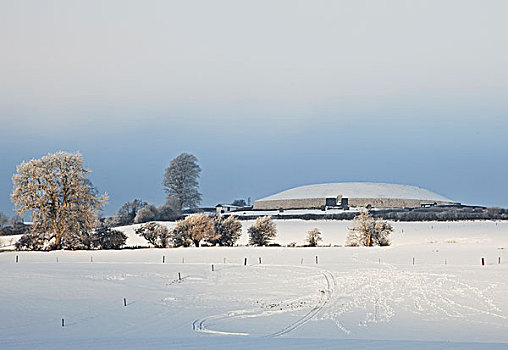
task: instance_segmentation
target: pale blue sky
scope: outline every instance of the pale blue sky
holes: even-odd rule
[[[508,23],[505,19],[508,3],[504,1],[162,1],[0,1],[0,157],[0,209],[11,216],[11,178],[17,163],[62,149],[82,152],[96,185],[111,196],[106,213],[111,214],[124,202],[137,197],[158,204],[163,203],[162,175],[171,158],[182,152],[193,152],[203,168],[201,186],[205,206],[247,197],[255,199],[298,185],[323,182],[358,181],[384,181],[421,186],[465,203],[508,207],[508,189],[505,178],[508,171]]]

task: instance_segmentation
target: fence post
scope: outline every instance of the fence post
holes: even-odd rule
[[[127,305],[126,298],[123,298],[124,306],[125,308]]]
[[[415,257],[413,257],[412,262],[413,266],[415,263]]]
[[[262,262],[262,260],[260,256],[259,258],[259,264],[263,263]]]
[[[247,258],[244,258],[244,266],[248,265],[247,264]]]
[[[498,264],[501,264],[501,257],[498,257]]]
[[[482,256],[482,266],[486,265],[485,264],[485,260]]]
[[[315,259],[316,260],[316,264],[318,264],[318,256],[316,256]]]
[[[19,261],[19,257],[20,256],[16,255],[16,259],[15,260],[17,264]]]
[[[63,328],[65,324],[64,319],[63,317],[61,320],[61,324]]]
[[[214,270],[214,264],[212,264],[211,267],[212,273]]]
[[[181,281],[181,274],[182,273],[178,272],[178,280]]]
[[[162,263],[165,263],[165,256],[163,256],[162,259]]]

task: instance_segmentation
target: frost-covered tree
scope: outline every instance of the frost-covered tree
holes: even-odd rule
[[[249,244],[251,245],[264,246],[269,244],[272,239],[276,236],[277,232],[275,223],[272,220],[270,216],[265,216],[263,217],[258,217],[253,225],[248,229],[249,239]]]
[[[2,212],[0,212],[0,228],[4,227],[8,222],[8,217]]]
[[[139,210],[134,220],[134,223],[143,223],[151,221],[154,221],[159,219],[159,213],[158,209],[155,205],[151,204],[149,204]]]
[[[363,209],[353,220],[353,226],[349,228],[350,233],[348,235],[346,241],[346,246],[365,246],[369,247],[374,246],[386,246],[390,245],[389,236],[393,230],[392,226],[387,222],[379,218],[377,219],[373,218],[368,209]]]
[[[122,231],[112,229],[108,227],[100,227],[94,231],[91,238],[93,247],[99,249],[120,249],[126,243],[127,237]]]
[[[142,225],[137,229],[135,231],[136,233],[144,238],[151,244],[156,247],[160,248],[164,248],[168,247],[171,239],[171,234],[167,227],[154,222],[151,222],[146,224]]]
[[[223,216],[214,218],[214,223],[216,235],[217,239],[209,241],[213,244],[217,244],[217,243],[221,246],[233,246],[240,237],[242,233],[242,224],[236,217],[232,216]]]
[[[158,220],[165,221],[173,221],[177,219],[181,216],[181,211],[179,205],[179,201],[177,197],[173,195],[169,195],[166,199],[166,203],[159,207],[158,208],[158,213],[159,215]]]
[[[321,240],[322,242],[321,232],[316,228],[315,228],[307,232],[307,237],[306,241],[308,246],[312,247],[316,247],[319,243]]]
[[[186,153],[182,153],[172,160],[168,168],[166,168],[163,183],[166,193],[170,196],[174,196],[177,201],[177,207],[180,212],[182,208],[197,208],[197,207],[201,201],[201,195],[198,191],[199,185],[198,181],[201,170],[194,155]]]
[[[207,240],[212,241],[217,239],[218,235],[216,234],[214,224],[211,218],[205,214],[195,214],[187,216],[184,220],[178,222],[173,233],[173,241],[175,246],[179,246],[181,245],[186,246],[189,241],[193,243],[197,247],[199,247],[201,240]]]
[[[20,216],[29,211],[33,224],[30,234],[39,237],[45,243],[51,242],[53,248],[76,248],[77,242],[86,246],[89,234],[97,222],[97,214],[103,206],[106,200],[106,196],[100,196],[87,177],[90,171],[84,167],[81,154],[75,153],[59,152],[26,162],[21,163],[17,168],[17,172],[13,177],[14,189],[11,197],[16,207],[17,212]]]
[[[121,226],[133,224],[139,211],[143,208],[149,204],[139,199],[134,199],[134,200],[126,203],[122,205],[122,206],[114,216],[112,222],[112,226]]]

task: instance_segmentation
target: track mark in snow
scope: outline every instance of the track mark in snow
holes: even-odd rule
[[[222,320],[234,319],[251,318],[267,317],[278,313],[289,312],[300,309],[301,307],[294,308],[290,311],[283,310],[282,307],[277,311],[278,306],[285,304],[289,306],[294,304],[295,300],[285,300],[278,304],[268,304],[269,310],[260,311],[259,309],[236,310],[227,313],[210,316],[202,319],[195,320],[192,325],[194,331],[213,334],[247,336],[251,334],[244,332],[234,332],[214,330],[208,327],[207,324]],[[276,337],[284,335],[302,326],[314,318],[326,305],[335,291],[336,281],[332,273],[320,270],[326,282],[324,289],[319,289],[319,301],[313,308],[296,321],[276,332],[268,335],[270,337]],[[268,269],[271,267],[266,265],[261,268]],[[277,268],[287,268],[284,266],[277,266]],[[301,300],[299,304],[304,304]],[[304,299],[300,296],[299,300]],[[298,305],[298,299],[295,304]],[[287,267],[292,269],[293,267]],[[313,268],[311,270],[317,270]]]

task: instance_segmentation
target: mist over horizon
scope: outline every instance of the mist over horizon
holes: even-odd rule
[[[138,198],[159,205],[165,201],[161,178],[171,159],[183,152],[196,154],[202,169],[200,185],[204,207],[250,197],[254,200],[289,188],[314,183],[360,181],[397,183],[422,187],[464,204],[508,207],[508,189],[505,178],[508,168],[508,70],[507,3],[502,1],[428,1],[424,3],[355,1],[293,1],[242,3],[224,0],[215,2],[137,1],[84,2],[52,1],[2,1],[0,16],[0,43],[4,49],[0,61],[0,148],[0,211],[13,216],[11,199],[12,177],[18,163],[58,151],[81,152],[96,187],[111,196],[104,215],[113,215],[123,203]]]

